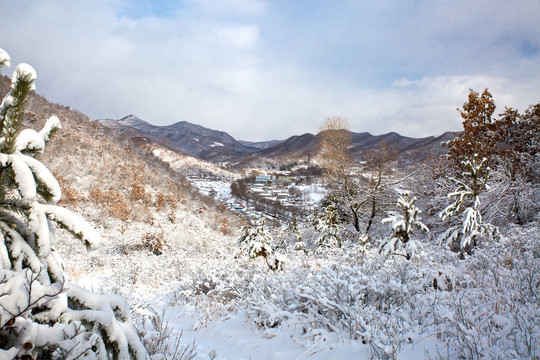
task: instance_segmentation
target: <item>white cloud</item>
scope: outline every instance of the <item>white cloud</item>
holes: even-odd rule
[[[223,45],[231,47],[240,49],[253,47],[257,42],[259,35],[259,28],[255,26],[251,25],[239,25],[241,26],[227,27],[223,27],[218,30],[217,37]]]
[[[334,114],[350,118],[354,131],[369,131],[376,134],[394,131],[410,136],[423,136],[460,129],[461,123],[457,109],[466,100],[468,89],[490,88],[500,111],[506,105],[524,110],[527,105],[537,102],[540,91],[540,78],[534,40],[526,56],[500,49],[508,49],[507,44],[493,46],[489,42],[516,28],[523,30],[523,38],[538,33],[522,10],[518,11],[525,19],[520,23],[516,14],[509,16],[513,25],[508,25],[498,4],[488,20],[500,22],[503,29],[493,39],[488,32],[475,33],[474,18],[447,5],[429,5],[412,18],[367,19],[370,13],[350,11],[343,20],[331,20],[332,29],[328,28],[326,13],[309,14],[310,7],[305,2],[305,18],[297,17],[274,19],[283,10],[273,3],[245,0],[229,1],[189,0],[193,6],[179,7],[171,16],[161,17],[155,15],[132,18],[117,14],[119,4],[126,5],[125,1],[97,1],[34,0],[27,3],[13,1],[3,6],[0,16],[1,47],[9,52],[15,65],[19,62],[29,62],[38,72],[37,91],[56,102],[75,107],[95,118],[123,116],[132,113],[150,122],[163,125],[183,120],[226,131],[239,138],[250,140],[281,138],[306,132],[315,132],[326,116]],[[463,42],[477,48],[474,60],[469,57],[470,51],[459,50]],[[453,9],[457,13],[439,26],[440,16]],[[436,46],[441,34],[451,34],[453,39]],[[366,77],[377,78],[381,74],[384,79],[367,84]],[[400,12],[399,6],[375,10]],[[368,22],[370,28],[366,29],[357,16]],[[396,29],[389,31],[385,26],[394,22]],[[377,22],[382,22],[383,28],[375,28]],[[308,31],[310,41],[303,41]],[[461,38],[473,31],[470,38]]]
[[[265,2],[261,0],[221,0],[217,1],[211,0],[190,0],[199,8],[205,11],[237,15],[264,15],[267,11],[267,6]]]

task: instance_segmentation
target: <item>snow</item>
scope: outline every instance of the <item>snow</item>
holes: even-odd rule
[[[63,227],[64,227],[81,239],[89,250],[93,250],[99,247],[101,243],[101,238],[99,234],[86,220],[65,208],[53,205],[40,205],[40,206],[46,214],[48,218],[56,222]]]
[[[3,116],[4,116],[9,108],[15,105],[15,99],[10,95],[8,95],[4,97],[0,106],[0,115]]]
[[[213,143],[208,146],[213,147],[221,147],[225,145],[219,142],[214,141]]]
[[[16,139],[15,148],[18,151],[29,150],[39,152],[43,152],[45,146],[45,142],[43,138],[39,133],[32,129],[23,129],[19,134]]]
[[[51,116],[47,121],[45,124],[43,128],[39,133],[39,134],[43,139],[45,142],[49,140],[51,133],[62,128],[60,120],[56,116]]]
[[[25,78],[31,83],[31,87],[30,88],[31,90],[35,90],[35,86],[34,82],[37,78],[37,74],[34,68],[30,65],[25,63],[20,63],[17,67],[14,72],[12,78],[12,87],[14,87],[16,79]]]
[[[86,286],[106,292],[116,291],[126,295],[136,314],[144,314],[150,305],[160,313],[164,311],[175,336],[183,331],[182,344],[196,343],[197,359],[208,359],[210,354],[216,354],[218,359],[336,359],[369,358],[374,351],[370,345],[403,359],[424,358],[426,349],[433,356],[439,350],[445,352],[448,345],[453,358],[460,334],[458,330],[461,326],[456,298],[471,311],[466,321],[473,324],[479,342],[491,336],[511,358],[510,344],[505,341],[508,331],[516,331],[516,325],[508,325],[512,317],[512,297],[520,291],[515,278],[526,276],[522,269],[540,266],[537,259],[527,266],[522,255],[513,258],[513,269],[500,267],[512,252],[513,239],[502,243],[492,250],[484,248],[466,261],[458,260],[456,255],[437,245],[425,243],[425,249],[414,262],[380,256],[377,248],[345,244],[345,248],[313,254],[311,240],[305,239],[308,251],[285,250],[283,271],[272,272],[261,259],[249,259],[248,253],[240,254],[235,238],[216,234],[183,209],[173,225],[156,219],[168,235],[170,250],[159,256],[143,251],[119,252],[137,241],[137,234],[152,229],[147,225],[131,223],[124,235],[114,231],[120,224],[111,222],[107,227],[111,230],[108,241],[88,261],[64,247],[72,255],[65,266],[71,271],[77,268],[87,272],[74,279]],[[524,250],[533,245],[539,235],[533,231],[516,236],[526,242],[514,245]],[[538,305],[527,303],[519,306],[525,319],[538,319]],[[498,323],[506,324],[504,330],[496,334],[483,325],[489,316],[496,317]],[[489,301],[491,291],[496,291],[500,309],[483,308]],[[358,322],[358,335],[350,335],[348,318]],[[489,291],[493,279],[498,277],[503,286]],[[437,337],[442,328],[449,332],[446,338]],[[441,290],[432,288],[434,278]],[[103,265],[92,265],[99,259]],[[447,286],[455,290],[442,290]]]
[[[57,181],[53,175],[42,163],[35,159],[31,157],[21,154],[20,157],[26,164],[32,172],[34,177],[42,187],[46,188],[51,197],[50,202],[54,204],[60,200],[61,196],[61,189]]]
[[[9,54],[4,50],[0,48],[0,64],[2,64],[5,66],[9,67],[11,63],[10,62],[11,59],[10,58]]]
[[[30,169],[23,159],[21,155],[15,154],[6,155],[15,175],[15,181],[17,185],[18,190],[23,198],[32,199],[36,197],[36,184],[32,173]]]
[[[249,325],[243,314],[235,314],[220,322],[194,331],[197,326],[197,312],[195,308],[190,306],[171,308],[167,313],[172,329],[182,329],[183,333],[182,339],[187,343],[195,341],[197,348],[197,355],[194,360],[207,360],[210,353],[217,354],[217,359],[232,360],[257,359],[264,360],[278,360],[301,359],[324,360],[331,358],[336,360],[356,358],[367,358],[370,351],[352,342],[343,342],[319,348],[311,348],[307,349],[294,340],[294,330],[288,329],[277,331],[262,331]]]

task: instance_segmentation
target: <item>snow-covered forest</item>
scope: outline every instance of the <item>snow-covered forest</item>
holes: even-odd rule
[[[0,108],[0,198],[0,359],[370,359],[511,359],[540,357],[540,162],[538,151],[540,136],[540,102],[521,113],[509,107],[496,117],[494,100],[487,89],[480,93],[471,90],[461,109],[464,130],[444,145],[449,151],[443,156],[405,167],[398,165],[390,143],[356,160],[349,152],[348,123],[337,117],[327,117],[322,129],[322,154],[326,195],[308,217],[270,223],[262,219],[250,225],[237,213],[191,187],[187,179],[130,141],[114,136],[76,111],[48,102],[34,93],[37,74],[29,64],[17,66],[6,88]],[[0,49],[0,67],[10,66],[9,54]]]

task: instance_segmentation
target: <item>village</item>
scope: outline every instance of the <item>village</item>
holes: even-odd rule
[[[191,183],[203,194],[213,198],[245,217],[248,222],[252,223],[261,218],[283,222],[289,221],[292,217],[305,218],[313,211],[326,192],[321,179],[317,177],[297,176],[292,176],[286,172],[279,172],[273,173],[265,172],[255,169],[245,172],[244,176],[227,177],[222,175],[216,176],[207,173],[203,176],[192,174],[187,177]]]

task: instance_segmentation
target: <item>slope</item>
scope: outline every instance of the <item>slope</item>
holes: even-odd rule
[[[235,219],[224,207],[208,197],[202,196],[190,184],[185,177],[136,142],[93,121],[79,111],[53,103],[35,93],[30,95],[23,128],[40,129],[48,117],[55,115],[61,120],[63,127],[48,144],[48,150],[38,157],[51,171],[59,181],[63,192],[61,204],[77,212],[81,213],[97,227],[103,229],[102,234],[106,237],[110,231],[115,232],[120,228],[137,223],[147,224],[149,230],[158,232],[162,218],[173,225],[179,218],[185,218],[192,223],[198,218],[202,219],[201,228],[208,228],[208,232],[217,236],[221,235],[216,218],[223,217]],[[10,79],[3,76],[0,79],[0,93],[5,94],[10,88]]]

